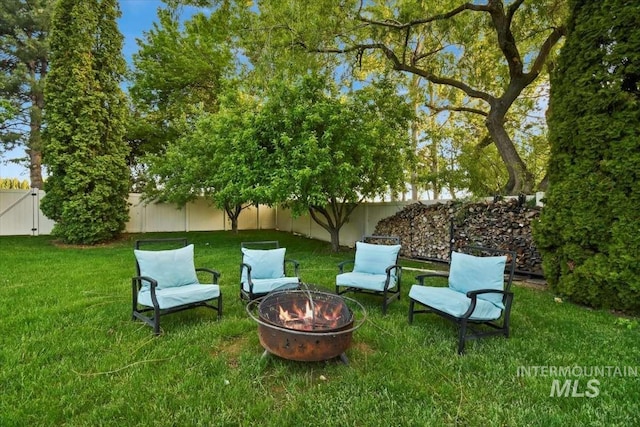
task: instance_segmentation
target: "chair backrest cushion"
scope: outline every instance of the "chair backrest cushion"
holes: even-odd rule
[[[475,256],[454,251],[451,254],[451,258],[449,278],[449,287],[454,290],[465,294],[469,291],[483,289],[491,289],[504,290],[504,273],[507,256]],[[488,301],[501,308],[502,308],[502,294],[495,294],[491,293],[478,295],[478,298]]]
[[[198,283],[198,279],[196,273],[194,263],[194,245],[190,244],[182,248],[170,250],[159,250],[151,251],[134,249],[134,253],[140,270],[140,275],[150,277],[158,281],[158,289],[174,287]],[[148,282],[143,282],[144,288],[149,286]]]
[[[284,277],[284,263],[286,248],[271,249],[267,250],[255,249],[241,248],[243,255],[243,262],[251,266],[251,275],[252,279],[272,279]],[[246,282],[246,269],[243,268],[241,281]]]
[[[386,268],[392,265],[396,264],[401,245],[379,245],[366,243],[358,241],[356,245],[355,261],[353,271],[356,272],[372,274],[386,274]]]

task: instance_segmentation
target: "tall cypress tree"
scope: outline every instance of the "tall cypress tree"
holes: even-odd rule
[[[47,193],[42,202],[43,213],[56,222],[53,233],[68,243],[94,244],[112,239],[122,231],[128,218],[129,171],[126,162],[128,147],[123,139],[127,109],[125,97],[120,87],[126,68],[122,54],[123,36],[118,30],[116,20],[120,13],[117,0],[59,0],[54,12],[51,34],[51,64],[45,91],[45,99],[47,104],[44,161],[50,172],[45,188]]]
[[[573,0],[566,42],[551,80],[549,127],[551,154],[549,169],[549,189],[540,222],[535,230],[536,242],[542,254],[545,276],[553,289],[577,302],[596,307],[606,307],[634,311],[640,310],[640,35],[637,29],[640,13],[637,2],[626,0]]]

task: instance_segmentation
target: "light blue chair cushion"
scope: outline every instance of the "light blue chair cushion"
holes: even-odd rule
[[[472,300],[464,294],[446,287],[430,287],[418,285],[413,285],[410,290],[409,295],[410,298],[423,304],[449,314],[455,317],[460,318],[469,308]],[[491,302],[477,298],[476,307],[470,317],[473,320],[497,320],[501,315],[502,310]]]
[[[402,245],[380,245],[370,244],[357,241],[356,247],[355,261],[353,271],[355,272],[373,274],[386,274],[386,268],[396,264],[398,254]],[[395,274],[395,269],[392,273]]]
[[[177,287],[172,287],[160,289],[156,289],[156,296],[160,309],[166,309],[186,304],[210,300],[220,297],[220,291],[219,285],[207,284],[190,284]],[[142,288],[138,293],[138,302],[143,305],[152,307],[151,293],[149,288]]]
[[[252,280],[257,279],[275,279],[284,277],[284,263],[286,248],[270,249],[267,250],[242,248],[243,258],[242,262],[251,266],[251,276]],[[241,282],[247,282],[246,269],[243,267],[242,272]]]
[[[479,257],[457,252],[452,252],[449,276],[449,287],[453,290],[465,294],[470,291],[484,289],[489,289],[504,290],[504,273],[507,256],[503,256]],[[496,293],[480,294],[478,298],[492,303],[500,309],[504,308],[502,302],[503,294]]]
[[[341,286],[346,286],[375,291],[383,291],[387,275],[386,273],[380,274],[373,274],[358,272],[354,271],[340,274],[336,276],[336,285]],[[388,289],[394,288],[396,284],[396,278],[393,274],[390,279],[389,287]]]
[[[274,279],[253,279],[252,276],[253,289],[253,293],[258,294],[265,294],[276,290],[296,289],[299,285],[299,279],[296,277],[282,277]],[[250,291],[246,278],[242,283],[243,289],[246,293]]]
[[[171,250],[147,251],[135,249],[134,253],[140,269],[140,274],[155,279],[158,283],[158,289],[162,289],[175,287],[179,287],[198,283],[198,279],[196,273],[194,263],[194,245],[191,244],[182,248]],[[142,289],[149,288],[149,283],[143,280],[142,285]]]

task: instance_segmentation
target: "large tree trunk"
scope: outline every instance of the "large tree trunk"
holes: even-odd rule
[[[42,126],[42,113],[45,105],[43,89],[44,85],[43,83],[48,70],[48,61],[44,59],[36,63],[34,62],[29,64],[31,78],[34,83],[31,84],[31,91],[30,128],[30,132],[28,140],[28,146],[26,151],[29,156],[29,162],[31,188],[43,189],[42,164],[42,140],[41,136]]]
[[[329,230],[331,240],[332,250],[334,252],[338,252],[340,247],[339,234],[339,230]]]
[[[323,207],[317,206],[310,206],[308,210],[311,217],[314,221],[328,232],[330,236],[333,252],[338,252],[340,247],[339,236],[339,232],[342,225],[346,220],[339,218],[333,218],[330,214],[328,210]],[[331,206],[333,212],[337,212],[336,207],[335,206]]]
[[[329,204],[326,208],[321,206],[310,206],[308,210],[311,217],[316,223],[329,232],[331,240],[332,248],[332,252],[338,252],[340,248],[339,235],[340,229],[348,220],[351,214],[361,201],[354,203],[341,202],[341,203],[334,199]]]
[[[30,121],[30,132],[28,142],[28,147],[26,151],[29,157],[30,183],[32,188],[43,189],[42,164],[42,145],[41,136],[42,114],[41,108],[34,103],[31,108]]]
[[[496,146],[508,172],[509,177],[504,189],[506,195],[530,194],[533,188],[533,176],[528,170],[517,151],[512,141],[504,127],[504,113],[500,114],[499,110],[492,108],[485,122],[487,128]]]
[[[243,209],[244,208],[240,205],[236,205],[232,206],[225,206],[225,211],[227,215],[231,222],[232,231],[236,233],[238,233],[238,219],[240,214]]]
[[[30,164],[30,184],[31,188],[43,189],[44,183],[42,176],[42,152],[39,150],[35,150],[29,149],[28,152]]]

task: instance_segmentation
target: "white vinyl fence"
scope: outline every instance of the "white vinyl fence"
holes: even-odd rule
[[[340,244],[352,247],[362,236],[374,234],[375,227],[380,220],[391,216],[400,211],[406,206],[417,202],[413,201],[396,201],[394,202],[376,202],[364,203],[356,207],[349,220],[340,230]],[[277,214],[277,228],[280,230],[295,233],[316,239],[326,241],[330,241],[330,236],[328,232],[319,225],[308,215],[293,218],[289,210],[278,207]],[[439,201],[420,201],[424,204],[432,204],[444,202],[444,199]]]
[[[231,229],[231,223],[223,211],[213,208],[204,200],[198,200],[183,207],[170,204],[142,203],[141,195],[131,193],[128,200],[130,204],[129,219],[125,231],[131,233],[187,231],[202,231],[225,230]],[[44,191],[34,190],[0,190],[0,235],[49,235],[55,223],[42,213],[39,207],[40,201],[44,195]],[[267,206],[259,206],[246,209],[239,218],[239,229],[276,229],[275,216],[275,209]]]
[[[197,200],[182,207],[170,204],[160,203],[145,204],[140,194],[131,193],[129,197],[130,209],[130,218],[125,230],[130,233],[231,230],[231,223],[224,211],[214,208],[204,199]],[[17,235],[49,235],[55,223],[43,215],[39,208],[40,201],[44,195],[44,191],[34,190],[0,190],[0,236]],[[293,218],[289,209],[275,208],[264,205],[246,209],[240,214],[238,226],[239,230],[270,229],[277,229],[325,241],[330,241],[329,233],[313,221],[309,215]],[[340,230],[341,244],[350,246],[364,234],[372,234],[378,221],[394,214],[411,202],[382,202],[363,204],[356,208],[349,222]],[[431,200],[422,203],[437,203]]]
[[[206,200],[200,199],[188,204],[182,208],[172,204],[156,203],[144,204],[140,194],[131,193],[129,197],[130,207],[130,219],[124,230],[129,233],[207,231],[231,230],[231,223],[224,212],[211,206]],[[0,236],[17,235],[49,235],[55,223],[43,215],[39,208],[39,203],[45,192],[34,189],[32,190],[0,190]],[[239,230],[275,229],[298,234],[324,241],[330,241],[329,233],[312,220],[309,214],[294,218],[288,209],[274,208],[264,205],[246,209],[240,214],[238,226]],[[373,234],[378,221],[393,215],[415,201],[401,202],[387,202],[365,203],[357,207],[351,216],[350,221],[341,228],[340,235],[340,244],[351,246],[364,235]],[[445,202],[428,200],[420,203],[429,204]],[[539,194],[536,198],[543,196]]]
[[[231,222],[224,211],[211,206],[205,199],[199,199],[182,207],[173,204],[159,203],[144,204],[141,194],[129,194],[130,209],[129,213],[130,219],[126,226],[126,232],[135,233],[172,231],[215,231],[231,229]],[[239,230],[258,229],[276,229],[276,209],[265,205],[257,206],[253,206],[242,211],[238,220],[238,226]]]

